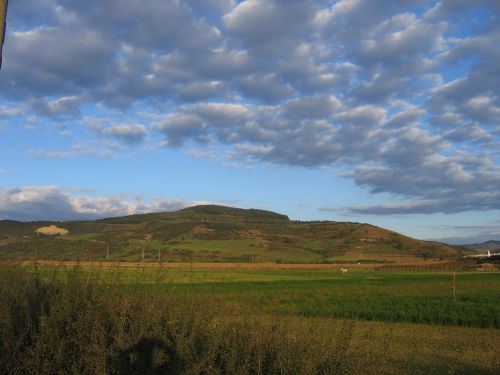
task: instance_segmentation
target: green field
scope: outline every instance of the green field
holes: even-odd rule
[[[191,269],[173,269],[169,268],[151,269],[99,269],[83,268],[81,272],[98,278],[104,285],[114,281],[124,291],[149,290],[154,285],[155,292],[185,295],[196,295],[213,301],[219,305],[238,303],[241,308],[249,312],[285,315],[332,317],[370,320],[500,328],[500,273],[459,273],[455,278],[455,293],[453,294],[453,274],[444,272],[434,273],[383,272],[359,270],[352,270],[344,275],[337,271],[257,270]],[[67,277],[67,269],[57,269],[45,266],[40,271],[46,277],[56,275],[60,278]]]
[[[157,369],[161,373],[243,373],[394,373],[423,374],[462,373],[496,374],[500,370],[497,343],[500,338],[500,274],[496,272],[456,273],[454,285],[452,273],[406,273],[354,270],[342,275],[337,271],[243,270],[196,268],[140,268],[136,269],[33,266],[1,266],[0,271],[0,334],[5,338],[0,349],[0,365],[14,373],[26,373],[35,366],[51,373],[147,373],[146,369]],[[68,353],[64,345],[72,345]]]

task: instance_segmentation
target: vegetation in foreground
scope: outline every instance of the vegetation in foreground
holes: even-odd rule
[[[444,291],[445,275],[410,275],[409,280],[398,274],[383,274],[370,286],[362,285],[376,273],[359,273],[346,280],[324,274],[314,277],[311,272],[297,275],[295,280],[269,281],[218,281],[213,274],[211,282],[200,282],[204,274],[192,276],[199,281],[185,283],[186,271],[168,280],[172,275],[123,274],[123,270],[103,271],[76,268],[69,270],[11,267],[0,267],[0,369],[9,374],[42,373],[74,373],[111,374],[115,373],[244,374],[411,373],[457,373],[494,374],[500,369],[496,348],[500,335],[498,329],[461,327],[462,321],[454,322],[455,326],[363,321],[363,315],[352,319],[331,318],[328,314],[304,313],[314,299],[318,306],[325,300],[324,312],[330,309],[325,291],[331,288],[340,302],[351,295],[350,304],[369,305],[368,293],[378,291],[377,297],[392,296],[394,322],[413,295],[418,296],[420,291],[434,286],[436,297]],[[484,290],[483,300],[475,302],[498,310],[498,274],[472,274],[457,296],[472,295]],[[273,280],[273,272],[263,276]],[[403,303],[398,304],[398,296],[403,297]],[[235,270],[232,278],[239,278]],[[491,322],[477,325],[491,326]],[[476,313],[471,309],[464,314]]]

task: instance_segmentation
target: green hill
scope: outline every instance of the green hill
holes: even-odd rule
[[[47,222],[30,222],[0,221],[0,259],[42,259],[65,260],[74,259],[156,261],[160,255],[162,261],[225,262],[335,262],[344,261],[367,262],[404,261],[413,258],[447,258],[461,256],[460,249],[446,244],[416,240],[372,225],[356,223],[324,221],[303,222],[290,220],[287,216],[264,210],[235,208],[211,205],[189,207],[175,212],[153,213],[89,221]],[[46,229],[52,225],[68,230],[68,235],[49,235],[37,233],[40,228]]]

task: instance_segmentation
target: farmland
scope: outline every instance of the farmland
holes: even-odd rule
[[[211,267],[207,265],[176,267],[119,267],[32,265],[12,265],[0,267],[1,328],[4,334],[2,365],[16,373],[24,373],[23,364],[37,363],[37,368],[46,368],[53,372],[118,373],[125,368],[144,372],[146,368],[173,373],[324,373],[498,373],[500,366],[496,344],[500,336],[500,275],[496,272],[456,272],[453,295],[453,274],[449,272],[380,272],[360,267],[342,275],[337,268],[297,269],[254,267]],[[60,350],[69,343],[75,347],[69,353]],[[18,342],[14,353],[9,345]],[[17,306],[16,315],[10,306]]]
[[[173,212],[138,215],[92,221],[52,222],[30,222],[0,221],[0,364],[8,374],[38,373],[157,374],[293,374],[382,373],[387,374],[498,373],[500,369],[496,344],[500,336],[500,276],[496,259],[462,258],[471,250],[411,238],[371,225],[343,222],[297,222],[271,211],[239,209],[208,205]]]

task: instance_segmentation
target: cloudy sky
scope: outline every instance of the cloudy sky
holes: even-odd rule
[[[10,2],[3,67],[0,73],[0,219],[63,219],[90,218],[175,209],[199,203],[216,203],[241,207],[256,207],[279,211],[293,218],[368,222],[420,238],[460,242],[500,238],[500,2],[496,0],[398,0],[315,0],[176,0],[19,0]]]

